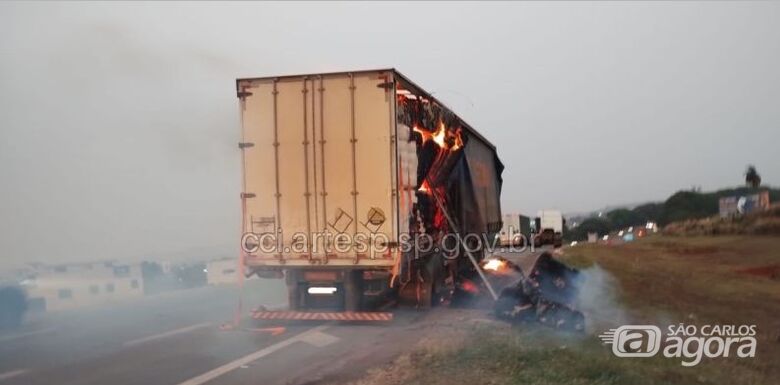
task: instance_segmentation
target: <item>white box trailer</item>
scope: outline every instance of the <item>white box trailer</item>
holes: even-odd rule
[[[406,257],[400,247],[402,234],[454,230],[443,224],[442,211],[464,231],[477,229],[497,232],[501,222],[499,200],[502,167],[495,153],[496,148],[437,100],[393,69],[241,79],[237,79],[237,93],[240,100],[242,167],[243,260],[249,274],[287,277],[291,308],[337,308],[351,310],[364,307],[362,299],[368,291],[379,293],[394,285],[396,289],[404,283],[400,275],[410,273],[402,262]],[[343,293],[343,296],[318,297],[309,291],[319,287],[315,292]],[[427,272],[439,280],[440,266],[430,267]],[[436,207],[433,197],[444,204]]]
[[[557,210],[542,210],[539,212],[540,222],[540,226],[541,230],[550,229],[557,233],[561,233],[563,230],[563,217],[561,211]]]
[[[535,237],[535,246],[552,245],[559,248],[562,244],[562,238],[564,227],[564,219],[560,210],[542,210],[538,212],[537,223],[538,221],[537,230],[538,233]]]
[[[511,214],[504,214],[503,217],[502,229],[499,235],[499,241],[501,246],[525,246],[527,242],[531,239],[531,229],[530,218],[519,213],[513,213]]]

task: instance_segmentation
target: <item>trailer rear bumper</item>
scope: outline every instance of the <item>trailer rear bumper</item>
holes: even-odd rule
[[[295,311],[276,311],[258,310],[252,312],[252,318],[260,320],[311,320],[326,321],[377,322],[387,322],[393,320],[393,313],[387,312],[317,312]]]

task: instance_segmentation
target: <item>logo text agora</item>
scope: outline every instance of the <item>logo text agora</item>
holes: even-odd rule
[[[681,364],[688,367],[698,365],[704,356],[711,358],[724,357],[734,357],[743,358],[754,357],[756,352],[756,325],[707,325],[701,326],[680,324],[668,326],[665,336],[659,327],[654,325],[624,325],[606,332],[599,336],[605,344],[611,344],[613,353],[619,357],[651,357],[656,355],[663,349],[662,355],[669,358],[681,358]]]

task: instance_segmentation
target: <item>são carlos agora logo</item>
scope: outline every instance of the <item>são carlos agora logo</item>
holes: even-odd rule
[[[611,344],[613,354],[618,357],[654,357],[663,349],[662,353],[664,357],[681,359],[681,365],[688,367],[698,365],[704,358],[730,357],[743,358],[755,357],[756,349],[756,325],[707,325],[701,326],[680,324],[668,326],[666,336],[659,327],[654,325],[624,325],[601,334],[599,338],[606,344]]]
[[[659,327],[652,325],[623,325],[616,329],[612,329],[598,336],[606,344],[612,344],[612,350],[615,355],[619,357],[650,357],[656,355],[660,349],[662,334]]]

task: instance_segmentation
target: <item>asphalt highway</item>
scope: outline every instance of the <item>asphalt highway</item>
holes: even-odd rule
[[[127,385],[132,384],[287,384],[308,383],[352,373],[389,361],[406,346],[414,343],[414,333],[405,332],[428,312],[398,311],[392,323],[341,324],[332,322],[262,323],[244,317],[239,327],[228,330],[221,326],[232,321],[237,308],[238,290],[234,287],[204,287],[134,300],[97,308],[57,313],[31,322],[21,330],[0,334],[0,385],[33,384]],[[243,291],[244,315],[255,305],[283,309],[286,297],[283,280],[249,281]]]
[[[234,286],[217,286],[178,291],[126,301],[105,306],[53,313],[31,320],[22,329],[0,334],[0,385],[24,384],[101,385],[157,384],[184,385],[217,384],[310,384],[322,380],[344,379],[359,375],[369,368],[388,362],[418,341],[425,333],[424,320],[431,317],[448,317],[447,308],[419,311],[412,309],[395,309],[393,322],[366,323],[254,321],[248,318],[249,311],[257,305],[280,309],[287,307],[284,280],[249,280],[241,290]],[[244,316],[238,328],[225,328],[237,314]],[[527,254],[504,255],[513,259],[532,256]],[[243,298],[241,311],[237,312],[238,297]]]

